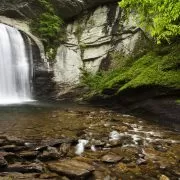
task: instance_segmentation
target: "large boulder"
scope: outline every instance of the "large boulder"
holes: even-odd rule
[[[3,15],[12,18],[31,19],[35,18],[38,14],[42,12],[42,8],[38,2],[37,0],[27,0],[29,1],[23,0],[1,0],[0,3],[0,15]],[[53,3],[58,13],[63,19],[67,19],[79,14],[83,11],[88,9],[93,8],[106,3],[113,2],[117,2],[117,0],[52,0],[51,2]]]
[[[2,15],[10,18],[21,19],[28,19],[35,18],[39,12],[40,13],[42,11],[39,5],[38,6],[38,1],[34,0],[24,1],[26,0],[3,0],[1,1],[0,2],[0,15]]]
[[[53,0],[53,3],[57,5],[56,6],[58,10],[59,15],[65,19],[70,18],[79,14],[83,11],[86,10],[97,7],[97,6],[102,5],[108,3],[114,2],[118,2],[118,0]]]

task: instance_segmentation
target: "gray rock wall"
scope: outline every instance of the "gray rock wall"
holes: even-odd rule
[[[58,48],[58,52],[56,57],[56,61],[53,68],[55,77],[54,78],[55,82],[61,83],[74,84],[79,83],[79,79],[81,75],[81,69],[86,70],[94,74],[98,72],[102,64],[108,64],[109,58],[109,53],[116,51],[126,56],[135,54],[136,51],[140,51],[140,45],[144,46],[147,40],[142,32],[141,28],[138,28],[134,20],[131,18],[125,21],[123,13],[116,3],[112,3],[112,4],[101,6],[90,12],[86,14],[79,17],[73,21],[68,24],[67,29],[67,41]]]

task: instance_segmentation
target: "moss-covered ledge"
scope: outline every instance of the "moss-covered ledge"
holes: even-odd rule
[[[81,82],[90,87],[90,93],[101,94],[102,96],[107,89],[113,89],[114,93],[113,95],[119,95],[124,92],[128,89],[134,89],[145,86],[148,87],[152,87],[159,86],[172,89],[180,89],[180,51],[179,53],[180,46],[178,42],[174,44],[162,47],[158,47],[139,58],[133,58],[131,57],[126,59],[120,56],[119,57],[119,64],[115,68],[105,72],[100,72],[96,75],[92,75],[85,72],[84,76]],[[116,62],[118,59],[116,56]]]

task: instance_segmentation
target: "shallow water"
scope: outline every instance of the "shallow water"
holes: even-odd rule
[[[77,137],[80,131],[92,131],[97,134],[105,133],[109,133],[114,130],[118,130],[119,127],[119,132],[125,132],[130,135],[139,135],[143,138],[156,137],[158,138],[164,135],[172,138],[172,140],[179,140],[179,132],[174,132],[166,127],[164,127],[155,123],[138,118],[102,108],[100,107],[94,107],[87,105],[81,105],[65,103],[47,103],[33,102],[30,104],[3,106],[0,107],[0,132],[7,135],[19,137],[25,139],[30,139],[34,140],[65,137]],[[126,130],[121,131],[125,127]]]
[[[74,105],[66,104],[53,104],[45,103],[33,102],[30,104],[3,106],[0,107],[0,132],[7,135],[19,137],[25,139],[32,139],[32,140],[48,138],[52,137],[53,138],[61,137],[64,132],[66,135],[69,130],[73,131],[73,127],[79,128],[77,126],[80,122],[81,120],[71,113],[68,113],[69,109],[74,110],[78,108],[73,108]],[[73,132],[67,135],[73,136]],[[70,126],[71,124],[72,128]]]
[[[149,179],[151,177],[158,179],[161,174],[165,174],[173,179],[177,179],[180,174],[179,170],[180,152],[180,133],[169,128],[140,118],[120,113],[100,107],[94,107],[87,105],[82,105],[63,103],[44,103],[34,102],[34,103],[15,106],[4,106],[0,107],[0,131],[2,135],[13,136],[30,141],[36,141],[51,140],[61,138],[83,139],[88,141],[88,148],[86,147],[79,158],[82,161],[91,161],[97,164],[97,169],[95,172],[95,176],[102,178],[110,175],[112,177],[122,177],[125,179],[135,179],[144,177],[146,173],[145,179]],[[107,154],[115,154],[123,157],[123,161],[115,165],[102,164],[101,160],[102,156]],[[139,158],[141,161],[141,156],[145,156],[146,164],[142,166],[137,165]],[[70,157],[77,158],[76,155],[71,154]],[[75,152],[75,147],[71,150]]]

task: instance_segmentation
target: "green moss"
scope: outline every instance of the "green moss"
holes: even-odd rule
[[[129,58],[121,63],[116,68],[111,70],[107,72],[99,72],[96,76],[88,75],[88,79],[84,81],[91,89],[91,91],[98,93],[102,93],[104,89],[115,88],[117,89],[116,93],[120,93],[127,89],[140,87],[145,86],[160,86],[169,88],[180,89],[180,68],[179,70],[180,62],[180,53],[179,51],[180,45],[176,45],[163,48],[166,49],[166,53],[162,53],[162,46],[160,51],[158,50],[153,51],[146,54],[139,59],[135,59]],[[122,59],[122,56],[119,56],[119,59]],[[116,62],[118,57],[116,56]]]
[[[180,104],[180,99],[177,99],[176,102],[178,104]]]
[[[54,40],[54,39],[58,34],[60,31],[60,27],[62,26],[63,22],[59,17],[55,15],[48,12],[46,13],[41,14],[38,20],[38,24],[37,22],[35,29],[37,34],[39,34],[42,39],[46,42],[51,41],[49,40]]]
[[[38,0],[38,1],[42,8],[44,8],[45,11],[49,12],[54,13],[54,9],[53,6],[49,0]]]
[[[151,86],[155,85],[167,87],[172,88],[176,88],[176,89],[180,88],[180,71],[178,68],[180,61],[180,55],[172,53],[169,54],[164,56],[158,56],[155,54],[148,54],[139,59],[130,69],[126,72],[125,77],[131,77],[129,81],[123,86],[119,89],[120,91],[124,90],[128,88],[135,88],[139,86]]]

